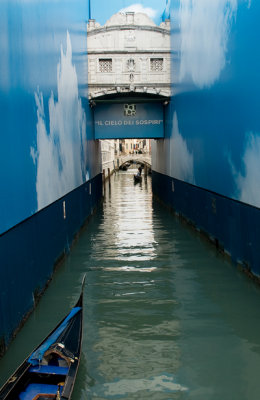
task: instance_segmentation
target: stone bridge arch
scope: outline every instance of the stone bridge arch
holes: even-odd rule
[[[121,156],[117,158],[117,168],[121,168],[128,163],[133,164],[133,163],[143,165],[147,167],[147,169],[150,169],[151,167],[151,155],[149,154],[126,154],[128,155]]]

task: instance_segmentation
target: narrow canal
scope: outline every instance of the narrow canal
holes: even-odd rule
[[[139,399],[167,400],[172,399],[211,400],[254,400],[260,397],[260,289],[220,255],[211,246],[152,199],[151,180],[133,185],[133,169],[113,175],[110,190],[107,184],[105,200],[89,223],[64,264],[60,267],[36,310],[27,322],[0,363],[0,385],[23,359],[56,324],[78,297],[83,272],[87,273],[85,292],[84,338],[82,359],[72,400]]]

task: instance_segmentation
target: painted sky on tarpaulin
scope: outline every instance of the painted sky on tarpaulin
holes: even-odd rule
[[[86,168],[87,160],[86,114],[82,107],[82,103],[79,97],[77,75],[75,67],[72,63],[72,52],[71,41],[69,32],[67,32],[67,36],[66,51],[61,46],[61,56],[57,72],[57,84],[58,90],[56,102],[52,91],[48,101],[49,121],[46,121],[43,100],[43,94],[38,90],[35,94],[35,99],[37,107],[37,146],[31,148],[31,155],[37,168],[37,178],[36,185],[38,209],[42,208],[54,201],[89,179],[89,173]]]
[[[260,208],[259,172],[260,168],[260,80],[259,76],[260,60],[256,39],[260,34],[259,18],[260,14],[260,3],[255,1],[223,0],[206,1],[202,0],[171,0],[172,48],[172,80],[174,96],[167,110],[166,146],[156,144],[156,160],[152,162],[155,170],[212,191]],[[164,159],[168,160],[164,166]]]
[[[8,1],[4,0],[0,2],[0,115],[1,119],[0,154],[0,174],[2,189],[0,195],[0,233],[4,232],[75,188],[99,172],[96,157],[99,148],[93,144],[93,131],[90,123],[91,119],[87,98],[86,76],[87,66],[86,23],[88,16],[88,3],[82,0],[75,2],[71,0],[39,0],[35,1],[27,0]]]

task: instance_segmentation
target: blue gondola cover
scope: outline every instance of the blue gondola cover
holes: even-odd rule
[[[49,349],[52,344],[56,342],[58,338],[67,326],[72,318],[81,310],[81,307],[74,307],[62,323],[52,334],[39,348],[35,350],[29,358],[27,361],[33,365],[38,365],[39,363],[42,359],[45,352]]]

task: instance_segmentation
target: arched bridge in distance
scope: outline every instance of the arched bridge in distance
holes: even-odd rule
[[[117,167],[120,168],[125,167],[123,166],[129,164],[127,163],[133,164],[131,163],[139,164],[147,166],[147,168],[151,168],[151,155],[149,154],[126,154],[128,155],[121,156],[116,158],[117,162]]]

